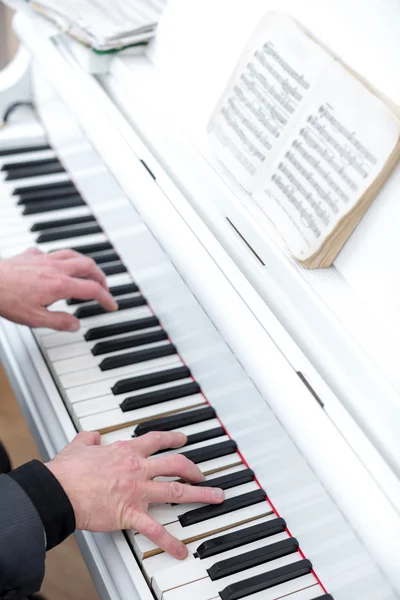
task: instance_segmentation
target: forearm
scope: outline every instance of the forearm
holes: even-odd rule
[[[0,476],[0,598],[18,600],[40,589],[44,574],[45,552],[62,541],[73,532],[75,525],[73,510],[61,486],[46,467],[37,461],[33,461],[13,471],[7,476]]]

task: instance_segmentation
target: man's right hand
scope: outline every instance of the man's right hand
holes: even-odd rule
[[[153,481],[157,476],[178,477],[190,483],[196,483],[204,480],[204,476],[196,465],[180,454],[150,457],[153,454],[164,449],[181,447],[187,440],[184,434],[173,432],[152,432],[133,440],[116,442],[108,446],[100,446],[100,434],[85,432],[80,434],[46,465],[63,487],[72,504],[75,514],[77,528],[92,531],[111,531],[125,529],[134,529],[143,534],[159,547],[178,559],[186,559],[187,551],[185,544],[170,535],[165,528],[150,517],[147,512],[150,502],[219,504],[224,500],[224,491],[214,488],[196,487],[176,482]]]

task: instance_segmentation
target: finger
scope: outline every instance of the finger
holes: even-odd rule
[[[165,432],[155,431],[146,434],[134,440],[135,450],[143,457],[147,457],[161,450],[172,448],[178,448],[186,444],[187,438],[184,434],[176,432]]]
[[[198,483],[205,480],[205,477],[198,467],[191,461],[181,454],[177,454],[161,457],[155,457],[148,460],[146,464],[149,478],[153,479],[160,476],[169,477],[178,477],[190,483]]]
[[[83,255],[71,249],[64,249],[62,250],[52,251],[48,253],[49,258],[50,258],[54,260],[64,260],[74,258],[78,258],[82,256],[84,256]]]
[[[99,432],[79,432],[76,436],[71,443],[76,446],[87,446],[100,445],[101,440],[101,436]]]
[[[27,255],[42,255],[44,254],[42,251],[35,247],[33,247],[28,249],[22,254]]]
[[[106,280],[106,276],[93,260],[84,256],[80,256],[72,258],[59,262],[63,272],[72,277],[77,277],[90,279],[99,283],[103,286],[107,288]]]
[[[62,312],[50,311],[43,309],[38,317],[35,322],[34,327],[40,327],[52,329],[59,331],[75,332],[79,330],[80,326],[80,323],[78,319],[72,315]]]
[[[69,297],[76,298],[80,300],[94,300],[100,303],[107,311],[114,311],[118,309],[118,304],[110,293],[102,285],[95,281],[81,279],[70,277],[66,285],[65,293],[65,297]]]
[[[221,503],[224,499],[224,491],[218,488],[198,487],[176,482],[148,482],[146,485],[146,497],[149,502],[186,503],[193,503],[216,504]]]
[[[185,544],[171,535],[164,527],[155,521],[147,514],[143,512],[139,512],[132,523],[128,524],[127,528],[135,529],[145,536],[157,546],[175,558],[181,560],[187,557],[188,551]]]

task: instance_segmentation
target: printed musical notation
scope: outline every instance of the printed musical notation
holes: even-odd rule
[[[326,161],[330,168],[334,170],[340,177],[343,182],[353,191],[357,191],[358,186],[352,178],[348,174],[345,166],[341,166],[333,159],[333,155],[327,150],[319,144],[314,139],[307,130],[302,129],[299,134],[307,141],[308,145],[316,151],[318,157],[316,158],[304,148],[302,142],[298,140],[294,141],[293,145],[308,164],[324,178],[326,178],[326,171],[321,166],[321,160]]]
[[[310,84],[305,80],[303,75],[301,75],[292,68],[288,62],[283,59],[270,42],[266,42],[264,45],[264,51],[267,55],[271,56],[282,69],[286,73],[288,74],[290,78],[297,82],[305,90],[309,90]]]
[[[327,228],[337,218],[343,206],[350,204],[361,184],[370,174],[376,161],[375,157],[339,119],[333,114],[333,110],[326,105],[318,106],[316,114],[311,114],[307,117],[275,171],[271,178],[271,191],[275,200],[282,204],[280,193],[290,200],[291,207],[298,212],[297,218],[317,237],[316,230]],[[274,186],[278,186],[280,191],[274,192]],[[308,206],[308,217],[303,218]],[[292,219],[296,220],[295,215],[291,212]]]
[[[355,134],[351,132],[341,123],[335,118],[329,109],[325,106],[321,106],[319,109],[319,114],[323,116],[332,126],[356,148],[358,152],[362,153],[366,160],[370,161],[373,165],[377,165],[377,158],[356,138]]]
[[[315,221],[314,216],[304,205],[302,201],[298,199],[291,186],[287,185],[283,179],[279,175],[275,174],[272,177],[272,181],[276,186],[284,195],[290,203],[295,209],[298,213],[301,219],[305,225],[314,235],[318,239],[321,235],[321,231],[317,225]]]
[[[244,168],[249,175],[254,175],[271,153],[303,101],[310,86],[304,77],[291,68],[288,62],[271,45],[267,44],[256,49],[232,86],[230,94],[226,97],[213,124],[213,134],[227,153]]]

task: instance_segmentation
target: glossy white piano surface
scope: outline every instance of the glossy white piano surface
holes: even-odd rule
[[[399,173],[395,173],[332,268],[323,272],[306,272],[295,265],[268,224],[249,212],[233,182],[225,179],[209,152],[204,131],[208,116],[257,19],[269,8],[289,11],[350,64],[396,101],[400,101],[400,82],[397,66],[400,9],[395,1],[346,2],[277,0],[268,2],[218,1],[172,0],[148,57],[114,58],[109,74],[97,79],[83,72],[68,54],[54,28],[28,12],[17,16],[15,26],[32,59],[31,69],[18,58],[18,78],[0,81],[0,109],[33,83],[34,98],[43,125],[29,121],[0,132],[0,149],[49,143],[51,148],[31,153],[0,156],[0,164],[59,159],[65,171],[7,180],[0,176],[0,255],[8,257],[35,243],[44,249],[95,245],[94,257],[108,270],[110,287],[122,286],[118,299],[128,307],[115,314],[82,316],[82,329],[76,335],[28,330],[3,322],[1,326],[2,358],[44,456],[55,454],[78,429],[100,429],[105,443],[130,437],[139,423],[173,414],[195,415],[207,409],[206,398],[218,416],[185,425],[187,434],[204,437],[187,448],[205,453],[199,465],[209,478],[237,476],[250,467],[258,478],[227,490],[228,501],[264,488],[270,502],[252,502],[238,510],[183,526],[181,519],[192,507],[153,506],[151,514],[189,544],[190,556],[183,565],[162,554],[143,536],[127,533],[136,558],[123,534],[103,535],[79,534],[79,541],[101,597],[151,599],[150,587],[157,598],[215,600],[227,585],[309,558],[319,579],[306,571],[295,579],[242,597],[257,600],[320,598],[326,589],[336,600],[391,600],[400,597],[400,497],[398,435],[399,391],[395,341],[399,318],[397,289],[393,282],[396,234],[381,236],[383,222],[395,223]],[[205,560],[194,557],[201,543],[219,536],[274,522],[276,508],[305,555],[295,552],[212,582],[206,570],[217,562],[253,552],[272,543],[291,543],[286,533],[274,534]],[[24,188],[59,182],[70,205],[22,215]],[[116,396],[113,389],[121,380],[150,377],[161,372],[157,385],[129,387]],[[52,240],[48,221],[75,219],[67,234]],[[53,309],[92,311],[91,304],[58,303]],[[133,397],[141,408],[122,410],[120,403]],[[259,262],[229,223],[229,220],[263,260]],[[214,443],[224,448],[216,458],[206,453]],[[148,393],[167,395],[162,401],[147,403]],[[221,430],[220,422],[239,448],[239,455]],[[184,369],[187,365],[204,395],[200,394]],[[139,363],[131,353],[149,351]],[[172,370],[182,378],[163,379]],[[168,341],[158,334],[165,327]],[[103,338],[92,335],[100,327]],[[113,326],[111,335],[101,328]]]

